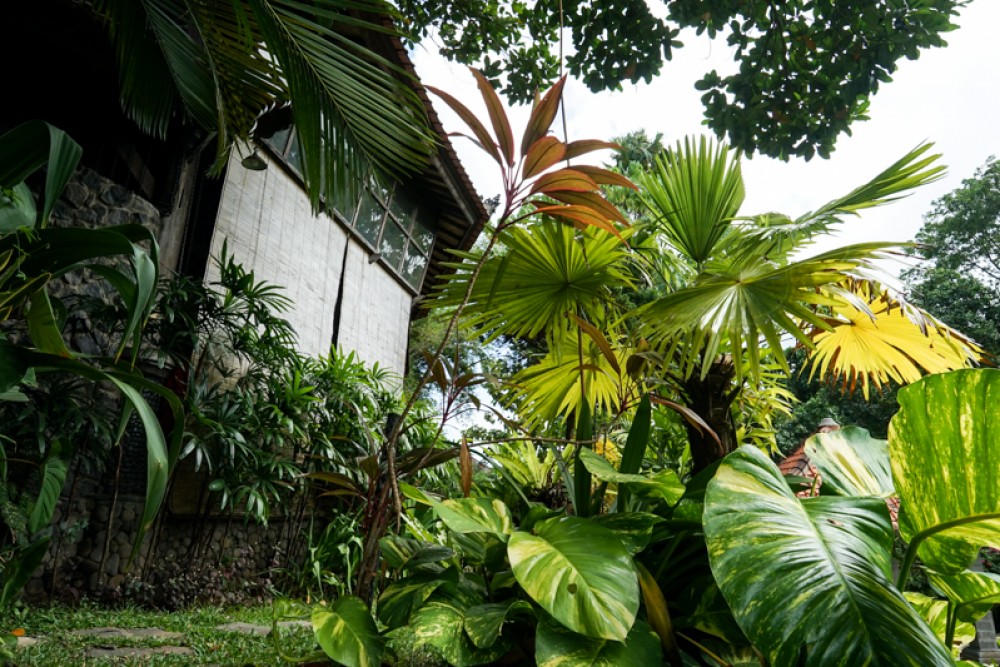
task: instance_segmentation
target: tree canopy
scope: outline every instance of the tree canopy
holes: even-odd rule
[[[727,38],[737,67],[731,73],[707,72],[695,86],[704,92],[703,99],[708,126],[733,147],[752,155],[755,151],[778,158],[828,156],[836,140],[853,122],[865,119],[870,97],[891,80],[901,58],[916,59],[922,49],[946,45],[942,34],[956,27],[951,21],[964,0],[928,0],[917,3],[882,0],[788,0],[784,2],[750,2],[730,0],[662,0],[662,4],[638,0],[573,0],[526,2],[518,0],[485,3],[456,0],[396,0],[412,40],[434,33],[446,58],[475,66],[495,82],[504,81],[504,91],[512,101],[530,101],[536,89],[556,79],[564,49],[566,69],[595,92],[620,89],[623,82],[650,82],[683,44],[680,38],[685,31]]]

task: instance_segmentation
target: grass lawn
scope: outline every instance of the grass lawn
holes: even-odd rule
[[[23,629],[25,635],[41,639],[37,644],[16,650],[14,660],[5,664],[18,667],[38,666],[51,667],[118,664],[169,665],[269,666],[288,664],[279,654],[271,637],[219,630],[215,626],[236,622],[270,626],[271,606],[240,607],[228,609],[206,608],[170,613],[130,609],[109,610],[91,606],[74,607],[16,608],[0,615],[0,628],[5,632]],[[87,658],[86,653],[91,649],[118,647],[152,647],[157,646],[186,647],[194,653],[186,655],[147,655],[128,658]],[[83,636],[72,631],[101,627],[130,628],[159,628],[165,631],[183,633],[183,637],[170,639]],[[280,629],[281,650],[289,655],[304,656],[318,648],[310,628],[291,627]]]

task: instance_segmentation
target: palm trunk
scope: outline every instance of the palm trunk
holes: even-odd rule
[[[696,375],[688,379],[683,386],[687,399],[687,406],[697,413],[708,425],[718,438],[718,443],[712,435],[687,422],[686,427],[688,432],[694,473],[698,472],[737,448],[736,428],[731,413],[732,403],[738,393],[733,386],[735,371],[731,355],[726,354],[718,357],[712,364],[707,375],[703,378]]]

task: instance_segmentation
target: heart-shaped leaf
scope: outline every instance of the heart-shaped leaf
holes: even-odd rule
[[[577,517],[565,517],[536,523],[533,534],[518,531],[513,534],[508,544],[508,556],[516,579],[527,594],[567,628],[591,637],[623,641],[634,623],[639,604],[639,590],[636,570],[629,553],[612,531],[591,521]]]
[[[805,453],[821,474],[824,490],[828,489],[845,496],[869,496],[890,497],[895,491],[891,471],[888,442],[872,438],[866,429],[850,426],[837,431],[816,434],[808,439],[805,446]]]
[[[366,605],[357,597],[345,597],[337,599],[330,607],[314,606],[312,613],[312,622],[316,639],[326,654],[335,661],[348,667],[379,667],[382,662],[384,643]]]
[[[941,573],[954,574],[963,571],[973,560],[982,546],[1000,545],[1000,460],[996,455],[1000,429],[996,408],[1000,399],[1000,369],[965,369],[928,376],[898,391],[900,409],[890,422],[889,439],[893,476],[901,502],[899,525],[902,538],[919,545],[917,553],[925,564]]]
[[[662,658],[659,639],[646,623],[637,621],[623,642],[585,637],[552,623],[540,623],[537,630],[535,659],[538,667],[647,667],[661,664]]]
[[[832,496],[800,500],[793,494],[776,465],[755,447],[744,446],[724,459],[706,490],[704,529],[713,574],[735,617],[749,639],[776,665],[881,665],[897,667],[952,664],[949,652],[890,582],[892,535],[886,503],[877,498],[843,498]]]

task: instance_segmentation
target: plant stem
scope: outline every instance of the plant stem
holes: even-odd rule
[[[992,512],[962,517],[937,524],[917,533],[910,542],[905,553],[898,577],[896,586],[899,591],[903,591],[916,558],[918,548],[924,540],[938,533],[960,526],[981,521],[1000,518],[1000,512]]]

